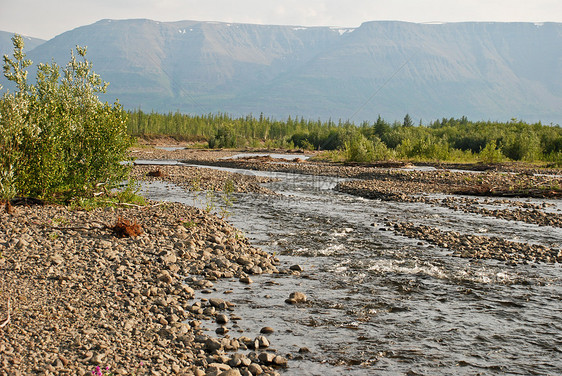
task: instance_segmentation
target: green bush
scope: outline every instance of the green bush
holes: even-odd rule
[[[358,133],[349,141],[345,143],[345,153],[347,161],[356,162],[371,162],[374,160],[374,156],[375,152],[373,143],[364,136]]]
[[[413,132],[408,132],[396,149],[397,153],[404,158],[422,160],[443,161],[449,159],[451,151],[450,145],[445,138],[439,138],[428,133],[421,133],[425,130],[419,127],[414,134]]]
[[[92,70],[91,63],[85,58],[86,48],[76,47],[77,57],[72,52],[70,61],[63,69],[56,64],[39,64],[35,84],[28,84],[26,68],[33,63],[25,58],[23,37],[16,35],[12,38],[14,49],[13,59],[4,55],[4,76],[16,84],[16,89],[14,93],[6,92],[0,100],[0,198],[9,198],[14,195],[38,197],[50,200],[67,201],[73,197],[91,194],[102,186],[109,191],[128,176],[129,167],[122,163],[126,159],[131,141],[126,128],[127,115],[117,101],[113,106],[100,101],[97,94],[105,92],[107,85]]]
[[[531,162],[540,159],[541,155],[540,141],[536,134],[529,132],[521,132],[521,133],[509,135],[504,137],[502,149],[503,154],[510,159],[518,161],[522,160]]]
[[[208,143],[210,148],[233,148],[237,147],[237,139],[235,131],[232,126],[222,126],[217,129],[214,137],[209,139]]]
[[[376,136],[372,136],[373,150],[373,161],[381,161],[393,159],[396,157],[396,153],[392,150],[388,148],[384,142],[382,142],[380,138]]]
[[[478,155],[480,162],[489,164],[494,163],[498,163],[504,161],[505,158],[500,148],[497,147],[495,139],[487,143],[485,147],[482,149]]]

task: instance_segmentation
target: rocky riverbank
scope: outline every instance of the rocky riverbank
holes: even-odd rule
[[[133,167],[131,176],[135,179],[141,181],[154,181],[156,180],[170,182],[191,191],[213,191],[233,193],[248,193],[275,194],[271,191],[260,184],[273,181],[274,179],[210,169],[185,166],[168,166],[164,165],[160,166],[137,165]]]
[[[519,221],[544,226],[562,227],[562,216],[561,212],[545,211],[554,204],[545,203],[535,204],[518,200],[495,197],[476,198],[448,193],[447,197],[437,198],[436,194],[447,192],[450,186],[435,186],[430,178],[426,183],[412,182],[404,182],[400,184],[386,180],[350,181],[339,183],[335,189],[341,192],[371,199],[376,199],[388,201],[409,202],[422,202],[426,204],[445,207],[453,210],[493,217],[511,221]]]
[[[478,259],[494,259],[507,262],[511,264],[534,262],[558,263],[562,262],[562,249],[555,249],[541,245],[537,245],[515,242],[496,237],[463,234],[453,231],[444,231],[423,225],[416,225],[412,223],[387,223],[390,229],[399,234],[424,241],[419,245],[423,245],[426,242],[432,245],[451,250],[453,256],[458,257]]]
[[[108,208],[89,211],[71,211],[61,206],[17,206],[11,213],[1,210],[0,216],[0,321],[4,324],[0,331],[0,375],[90,375],[98,366],[104,374],[125,375],[275,375],[277,369],[287,365],[287,359],[269,350],[270,343],[263,333],[246,333],[241,336],[229,335],[227,325],[237,322],[236,307],[228,301],[198,297],[197,291],[204,292],[213,288],[213,282],[220,278],[229,278],[235,283],[250,284],[252,275],[277,272],[278,260],[250,245],[244,236],[227,223],[198,209],[178,204],[160,203],[148,207]],[[216,326],[219,337],[205,335],[204,325]],[[131,226],[139,236],[122,238],[123,229]]]
[[[238,152],[231,150],[199,149],[190,149],[177,146],[173,146],[166,149],[149,146],[142,147],[135,147],[131,149],[130,156],[135,159],[150,160],[178,160],[187,159],[199,161],[214,161],[229,157],[236,154]]]
[[[562,179],[557,175],[548,175],[518,174],[498,172],[484,172],[480,173],[444,170],[421,171],[413,170],[380,170],[372,172],[370,176],[360,181],[342,182],[337,189],[349,193],[355,192],[359,195],[382,199],[408,195],[418,195],[428,193],[440,193],[458,195],[466,195],[496,197],[521,197],[562,198]]]

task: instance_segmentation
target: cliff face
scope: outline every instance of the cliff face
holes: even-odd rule
[[[515,117],[525,120],[562,123],[562,23],[476,23],[420,24],[400,22],[368,22],[355,29],[234,24],[188,21],[164,23],[147,20],[102,21],[67,32],[28,51],[28,56],[36,62],[48,62],[53,58],[62,65],[68,61],[70,51],[76,44],[88,46],[88,56],[98,74],[111,83],[105,99],[112,101],[117,98],[128,108],[161,111],[180,111],[193,113],[226,112],[236,115],[263,113],[281,118],[293,115],[315,118],[352,119],[356,121],[376,119],[379,114],[388,120],[401,119],[407,112],[415,119],[432,120],[438,118],[465,115],[472,119],[506,120]]]

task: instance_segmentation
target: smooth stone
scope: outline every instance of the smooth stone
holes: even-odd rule
[[[263,327],[260,331],[260,333],[265,334],[270,334],[274,332],[275,330],[273,328],[269,327]]]
[[[250,277],[245,276],[245,277],[240,278],[239,281],[246,284],[250,284],[254,282],[253,281]]]
[[[230,321],[229,320],[228,316],[227,316],[224,314],[218,314],[216,317],[216,322],[220,324],[225,324]]]

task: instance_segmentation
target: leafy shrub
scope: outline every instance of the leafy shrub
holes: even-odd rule
[[[540,141],[535,134],[528,132],[523,132],[511,135],[504,137],[502,149],[503,154],[510,159],[519,161],[520,160],[531,161],[538,160],[541,155]]]
[[[17,86],[14,93],[6,92],[0,100],[0,195],[5,198],[16,195],[37,197],[66,201],[75,196],[90,194],[101,185],[109,189],[121,182],[128,175],[129,167],[122,163],[127,157],[127,150],[131,143],[126,127],[127,116],[118,102],[112,105],[100,101],[97,94],[105,92],[107,85],[93,72],[91,63],[85,58],[86,48],[76,47],[77,57],[71,52],[70,62],[62,69],[56,63],[39,65],[35,84],[28,84],[26,68],[33,63],[25,58],[23,37],[16,35],[12,38],[14,49],[13,59],[4,55],[4,75]]]
[[[361,134],[356,134],[350,141],[345,143],[345,152],[347,161],[358,162],[370,162],[374,160],[374,144]]]
[[[440,160],[438,161],[448,160],[450,155],[450,146],[446,139],[438,138],[430,134],[422,134],[415,136],[407,135],[396,149],[400,156],[407,158],[413,158],[421,160]]]
[[[373,150],[373,161],[380,161],[387,160],[395,158],[396,154],[393,150],[389,149],[384,142],[382,142],[380,138],[376,136],[372,136]]]
[[[209,148],[235,148],[237,145],[237,139],[235,131],[233,127],[229,126],[225,126],[223,125],[217,129],[215,136],[208,141],[209,145]]]
[[[497,147],[495,139],[487,143],[485,147],[482,149],[478,155],[478,159],[482,162],[488,164],[501,162],[505,159],[501,149]]]

